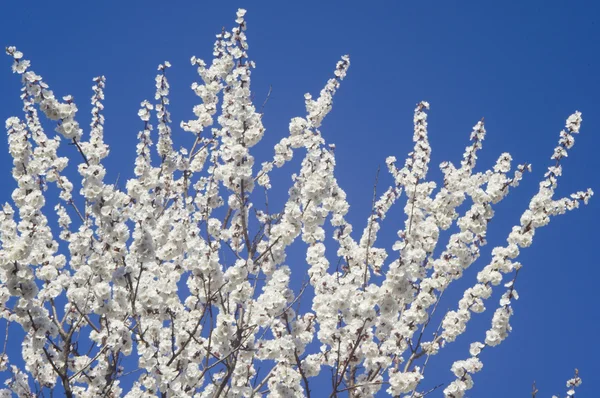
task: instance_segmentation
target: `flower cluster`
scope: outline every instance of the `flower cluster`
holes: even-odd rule
[[[486,303],[499,285],[505,288],[485,335],[470,344],[469,357],[450,366],[453,379],[444,388],[445,397],[462,398],[474,384],[474,374],[483,370],[483,352],[504,342],[511,330],[521,249],[531,246],[536,230],[548,224],[552,218],[587,203],[594,193],[589,190],[554,198],[564,159],[573,146],[582,121],[579,111],[569,117],[539,188],[502,247],[492,248],[492,261],[480,268],[476,283],[466,289],[456,305],[442,316],[439,325],[432,324],[444,292],[480,257],[495,208],[532,168],[527,164],[513,166],[512,156],[503,152],[490,170],[477,171],[477,158],[487,134],[483,119],[474,126],[460,164],[442,163],[443,182],[428,180],[431,156],[428,134],[428,102],[417,103],[413,119],[413,148],[402,166],[393,155],[385,160],[391,184],[378,196],[379,172],[373,191],[372,210],[362,230],[356,230],[347,217],[350,208],[346,194],[336,179],[335,149],[320,129],[347,74],[351,59],[343,55],[319,95],[305,94],[305,112],[289,121],[289,134],[277,141],[271,160],[255,166],[255,149],[267,131],[252,98],[251,78],[255,65],[248,55],[245,10],[238,10],[234,28],[218,33],[210,63],[192,56],[201,81],[190,86],[201,102],[193,107],[195,119],[179,123],[180,129],[193,135],[193,145],[176,149],[177,130],[171,121],[167,61],[158,66],[154,100],[141,102],[138,112],[140,123],[133,174],[123,188],[106,182],[105,160],[110,150],[104,139],[104,76],[94,78],[89,135],[76,122],[77,108],[71,95],[60,102],[14,46],[5,50],[13,60],[13,71],[21,76],[24,119],[9,117],[6,126],[16,188],[0,214],[0,318],[21,326],[25,334],[22,345],[23,370],[5,353],[0,354],[0,370],[11,374],[0,396],[31,396],[36,390],[53,389],[71,397],[125,396],[131,398],[158,396],[195,397],[311,396],[311,378],[323,374],[331,375],[331,396],[373,397],[382,390],[394,396],[421,397],[428,361],[465,333],[474,314],[486,311]],[[273,169],[285,167],[295,155],[301,157],[300,169],[293,173],[285,202],[276,209],[268,203]],[[404,195],[404,220],[390,249],[377,241],[388,212]],[[73,184],[67,176],[68,159],[56,153],[64,139],[72,146],[81,184]],[[47,136],[37,111],[56,124],[57,135]],[[567,384],[569,398],[581,381],[577,373]],[[123,388],[126,374],[135,374],[132,388]],[[448,241],[440,247],[442,232],[448,231]],[[45,211],[51,202],[55,213]]]

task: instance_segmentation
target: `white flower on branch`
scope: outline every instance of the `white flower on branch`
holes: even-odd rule
[[[479,268],[476,282],[466,288],[455,305],[443,314],[437,313],[443,295],[482,255],[495,209],[521,181],[530,164],[515,165],[510,154],[502,152],[490,170],[477,171],[477,159],[487,133],[483,119],[475,124],[459,164],[441,163],[442,182],[428,180],[432,151],[428,134],[429,102],[418,102],[413,113],[413,147],[403,164],[391,155],[384,160],[392,182],[378,195],[379,173],[373,188],[372,208],[362,229],[356,229],[347,218],[351,205],[336,177],[335,147],[320,130],[349,71],[350,57],[343,55],[318,95],[304,94],[304,113],[291,119],[287,133],[274,145],[272,158],[256,166],[254,155],[266,132],[262,108],[256,108],[250,82],[255,64],[249,57],[245,9],[237,11],[234,28],[218,33],[210,63],[191,57],[200,79],[190,86],[200,102],[192,108],[196,118],[178,125],[193,136],[190,147],[176,147],[177,132],[171,120],[167,61],[158,66],[153,103],[143,100],[137,113],[140,120],[133,172],[123,191],[116,182],[107,184],[105,162],[110,150],[104,136],[104,76],[93,78],[90,132],[83,133],[73,96],[58,99],[16,47],[7,47],[13,71],[21,76],[24,119],[12,117],[5,121],[16,189],[0,214],[0,317],[23,328],[22,369],[5,353],[0,354],[0,369],[12,373],[0,395],[32,396],[32,386],[64,392],[67,397],[125,396],[130,397],[253,397],[266,394],[275,397],[328,396],[374,397],[380,391],[396,396],[423,397],[428,362],[466,332],[475,314],[486,312],[490,297],[500,297],[487,330],[469,346],[469,358],[453,362],[449,375],[454,377],[443,389],[445,397],[461,398],[472,388],[488,349],[501,344],[513,330],[510,321],[516,310],[520,251],[533,243],[536,232],[554,217],[588,203],[593,194],[590,189],[555,199],[558,182],[583,120],[578,111],[568,118],[538,190],[507,237],[506,245],[491,249],[491,260]],[[301,168],[293,172],[285,203],[269,204],[269,192],[276,190],[274,171],[287,165],[296,155]],[[397,228],[395,241],[387,248],[379,236],[389,211],[404,196],[404,223]],[[312,378],[324,374],[332,377],[326,393],[311,387]],[[75,149],[70,159],[56,154],[64,138]],[[58,135],[47,136],[38,111],[53,124]],[[68,179],[69,160],[75,161],[81,184]],[[131,373],[135,379],[130,391],[123,391],[120,379]],[[581,380],[577,372],[566,384],[571,397]],[[45,212],[55,193],[54,211]]]

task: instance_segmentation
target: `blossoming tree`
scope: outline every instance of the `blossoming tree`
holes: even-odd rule
[[[106,182],[103,161],[110,152],[103,133],[104,77],[94,78],[91,125],[86,135],[76,118],[77,108],[70,95],[59,100],[16,47],[5,49],[22,81],[23,120],[13,116],[6,121],[16,189],[0,214],[0,313],[5,322],[23,327],[22,367],[4,351],[0,359],[0,369],[11,373],[0,396],[32,397],[54,389],[70,397],[227,397],[374,396],[379,393],[407,397],[422,397],[434,390],[422,388],[428,362],[465,331],[473,314],[484,311],[494,288],[505,290],[499,303],[488,303],[495,310],[489,330],[470,346],[470,356],[455,361],[451,368],[455,379],[437,390],[447,397],[460,398],[473,386],[473,375],[482,369],[482,353],[508,338],[520,264],[516,261],[521,249],[530,246],[536,230],[548,224],[551,218],[589,201],[591,189],[558,199],[554,197],[562,165],[583,120],[579,111],[569,116],[552,157],[553,162],[504,246],[492,249],[492,260],[479,271],[476,282],[438,323],[431,322],[444,292],[478,259],[496,206],[531,168],[527,163],[513,168],[510,154],[501,154],[492,170],[476,171],[476,159],[486,133],[483,120],[475,124],[460,164],[442,163],[443,181],[437,184],[427,179],[431,151],[427,134],[427,102],[418,103],[414,112],[414,148],[402,166],[391,156],[385,162],[395,182],[380,195],[374,184],[372,212],[358,235],[346,217],[350,205],[335,178],[334,146],[327,144],[319,129],[350,66],[349,56],[343,56],[317,98],[305,94],[306,114],[291,120],[288,134],[275,145],[272,160],[255,166],[253,150],[263,137],[262,111],[254,106],[249,82],[254,66],[247,53],[245,10],[238,10],[235,28],[218,34],[211,63],[192,57],[202,81],[191,86],[202,102],[194,107],[196,118],[179,125],[195,139],[191,148],[175,149],[169,107],[168,61],[158,67],[155,102],[142,101],[138,114],[141,120],[134,174],[123,189]],[[276,210],[268,205],[272,169],[283,167],[295,154],[303,157],[284,206]],[[390,251],[378,246],[378,234],[389,210],[403,195],[405,220]],[[77,162],[82,187],[75,195],[66,171],[69,161]],[[305,259],[288,258],[290,246],[299,239],[306,244]],[[59,156],[56,150],[65,140],[79,152],[71,159]],[[46,135],[39,113],[56,124],[57,135]],[[46,203],[50,187],[59,193],[53,215]],[[311,383],[319,374],[330,378],[327,392]],[[577,374],[567,382],[569,397],[582,381]],[[306,283],[294,290],[289,281],[306,275]],[[440,232],[455,228],[441,250]],[[298,305],[302,299],[311,309],[302,313]],[[125,378],[135,379],[131,388],[123,388]]]

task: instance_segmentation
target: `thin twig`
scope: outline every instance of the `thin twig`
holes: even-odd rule
[[[261,109],[259,113],[262,115],[264,114],[264,109],[270,98],[272,91],[272,85],[269,85],[269,89],[266,97],[261,107]]]
[[[380,170],[380,166],[378,166],[373,191],[372,206],[370,220],[368,230],[368,234],[366,251],[365,260],[365,268],[363,285],[363,289],[366,289],[367,283],[368,272],[369,260],[369,256],[371,243],[371,239],[372,227],[374,221],[375,209],[376,198],[378,179]]]

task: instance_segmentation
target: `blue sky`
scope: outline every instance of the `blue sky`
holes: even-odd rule
[[[517,163],[531,162],[534,170],[499,207],[490,228],[488,249],[503,243],[511,226],[517,222],[544,172],[566,118],[577,109],[583,113],[583,128],[565,164],[558,191],[560,196],[590,187],[599,193],[600,147],[600,18],[600,6],[591,1],[547,1],[507,2],[448,1],[411,2],[371,1],[170,2],[149,0],[142,2],[4,2],[0,7],[3,18],[0,28],[1,45],[16,45],[58,96],[73,94],[80,109],[80,124],[87,125],[93,76],[106,75],[106,140],[111,147],[107,180],[132,167],[137,133],[141,124],[136,114],[140,101],[153,98],[156,66],[167,59],[174,65],[169,71],[173,121],[188,120],[197,101],[189,86],[198,77],[188,61],[191,55],[209,59],[215,34],[233,24],[237,7],[247,8],[250,56],[257,64],[252,83],[259,106],[272,86],[264,120],[267,130],[262,149],[265,160],[273,144],[286,134],[289,118],[304,115],[304,92],[318,93],[342,54],[351,55],[351,68],[334,100],[334,108],[322,127],[324,138],[337,145],[337,176],[351,203],[351,220],[359,227],[370,211],[372,186],[376,169],[391,154],[402,160],[411,148],[413,108],[420,100],[430,101],[429,130],[433,151],[432,176],[439,175],[436,165],[445,160],[459,162],[473,124],[485,116],[487,133],[479,165],[488,169],[501,152],[510,152]],[[512,322],[513,332],[503,345],[483,353],[484,370],[476,375],[471,397],[527,396],[535,379],[542,397],[565,393],[564,382],[578,366],[583,380],[579,396],[594,396],[594,379],[599,373],[600,300],[597,295],[600,274],[596,255],[600,206],[597,196],[584,208],[553,220],[550,226],[538,231],[532,247],[524,251],[520,259],[524,266],[517,283],[520,296]],[[21,113],[19,78],[11,73],[8,56],[0,65],[0,120]],[[449,350],[456,360],[468,356],[468,342],[480,339],[492,315],[477,316],[473,328]],[[7,201],[14,186],[5,138],[0,141],[0,202]],[[427,372],[432,383],[451,381],[448,354]],[[392,234],[403,221],[400,208],[387,222],[385,230]],[[464,277],[469,284],[489,256],[485,254]],[[453,308],[462,291],[449,291],[442,305]]]

